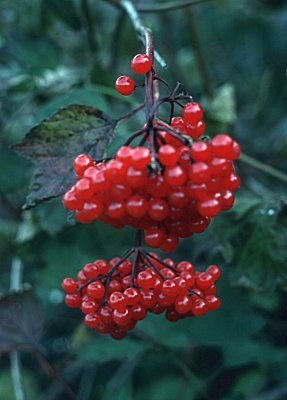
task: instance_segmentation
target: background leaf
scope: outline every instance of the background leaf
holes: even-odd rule
[[[24,207],[27,209],[35,206],[41,202],[63,194],[75,181],[75,177],[73,173],[73,160],[78,154],[85,153],[89,153],[94,159],[98,159],[102,158],[105,151],[112,139],[114,134],[115,121],[112,120],[101,111],[89,106],[71,105],[60,110],[50,118],[45,120],[30,131],[20,144],[13,146],[14,149],[26,159],[34,163],[39,169],[34,176],[32,184],[32,191],[28,196]]]

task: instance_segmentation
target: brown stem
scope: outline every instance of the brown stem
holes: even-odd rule
[[[63,388],[66,393],[71,400],[81,400],[68,384],[54,368],[41,352],[37,351],[36,350],[33,354],[39,363],[43,368],[51,377],[59,382],[59,383]]]

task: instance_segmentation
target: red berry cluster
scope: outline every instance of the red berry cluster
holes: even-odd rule
[[[220,307],[220,300],[216,295],[215,281],[220,277],[220,270],[218,266],[214,265],[209,266],[204,272],[195,271],[192,263],[184,261],[177,264],[170,258],[162,260],[156,253],[147,253],[143,248],[132,250],[122,259],[114,258],[109,261],[101,260],[88,264],[79,272],[77,281],[71,278],[64,279],[62,286],[66,294],[65,300],[67,305],[72,308],[80,308],[85,315],[84,324],[102,334],[109,334],[116,339],[122,339],[128,331],[134,328],[138,321],[144,319],[148,312],[159,314],[164,312],[167,320],[174,322],[185,317],[204,315],[207,311],[214,311]],[[135,255],[133,261],[129,257],[133,251]]]
[[[139,146],[135,148],[124,146],[120,148],[114,158],[107,162],[96,163],[87,155],[80,155],[75,159],[74,168],[77,178],[77,182],[64,196],[64,204],[67,209],[75,211],[76,219],[82,223],[90,223],[95,220],[110,224],[117,228],[122,228],[127,225],[145,230],[145,243],[152,248],[159,248],[166,252],[173,252],[177,247],[179,238],[186,238],[195,233],[201,233],[208,227],[211,218],[215,217],[222,211],[230,209],[234,202],[234,191],[240,187],[240,179],[234,170],[233,161],[240,156],[240,146],[227,135],[222,134],[218,135],[211,140],[199,140],[185,146],[167,131],[160,130],[158,134],[163,136],[167,144],[159,143],[158,151],[153,153],[148,147]],[[191,109],[194,110],[194,103],[187,103],[192,105]],[[180,138],[185,138],[181,133]]]
[[[149,56],[145,54],[137,54],[133,59],[131,63],[131,67],[133,71],[137,74],[147,74],[152,68],[152,62]],[[117,78],[115,85],[116,90],[121,94],[125,96],[131,95],[134,91],[135,87],[136,86],[134,80],[130,77],[125,75]]]

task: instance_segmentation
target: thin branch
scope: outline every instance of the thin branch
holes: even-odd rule
[[[84,18],[85,18],[87,25],[87,36],[90,49],[93,53],[97,48],[97,44],[95,38],[94,23],[93,21],[89,3],[89,0],[81,0],[81,6]]]
[[[209,72],[208,63],[206,59],[200,36],[199,36],[196,24],[196,22],[191,9],[186,10],[187,17],[187,21],[192,40],[196,52],[197,58],[198,70],[202,78],[203,85],[206,92],[208,96],[213,97],[214,93],[214,87],[211,80]]]
[[[185,0],[181,1],[172,1],[162,4],[137,4],[136,7],[139,12],[151,13],[156,12],[166,12],[184,8],[192,6],[197,5],[211,1],[211,0]]]
[[[285,183],[287,183],[287,174],[254,158],[246,154],[242,154],[239,160],[246,164],[250,165],[250,166],[259,170]]]
[[[21,362],[19,352],[15,351],[10,352],[10,363],[11,373],[14,391],[16,400],[25,400],[25,395],[23,387],[23,383],[21,373]],[[11,267],[10,280],[10,291],[15,291],[19,290],[21,285],[22,279],[22,273],[23,265],[21,261],[18,257],[14,257],[12,261]]]
[[[109,2],[125,10],[125,11],[129,17],[138,35],[141,42],[146,46],[146,35],[148,31],[148,28],[146,28],[140,17],[138,13],[135,5],[129,0],[109,0]],[[167,64],[157,51],[154,51],[155,58],[162,68],[166,69],[167,68]]]

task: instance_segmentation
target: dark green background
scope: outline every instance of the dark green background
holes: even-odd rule
[[[287,398],[287,319],[287,242],[286,183],[269,175],[268,165],[286,171],[287,165],[286,67],[287,5],[285,0],[248,0],[212,1],[187,9],[163,13],[141,14],[146,23],[154,30],[156,46],[169,65],[167,73],[157,66],[157,72],[174,86],[177,81],[205,105],[209,136],[221,131],[229,131],[242,145],[244,153],[264,163],[260,170],[253,168],[243,159],[236,164],[243,181],[234,209],[219,216],[206,233],[182,242],[174,256],[175,260],[190,259],[200,268],[215,262],[222,266],[223,276],[218,286],[223,308],[202,318],[187,319],[175,324],[166,322],[163,317],[150,315],[133,333],[121,342],[93,334],[82,326],[80,313],[64,306],[61,282],[65,276],[75,276],[85,263],[101,257],[111,258],[122,254],[132,244],[133,232],[128,229],[121,232],[104,225],[81,226],[69,221],[59,199],[39,205],[36,209],[20,213],[34,169],[9,149],[10,145],[20,141],[29,129],[63,105],[75,103],[97,106],[113,117],[118,117],[138,105],[143,95],[140,90],[130,98],[121,98],[112,87],[118,74],[129,74],[130,58],[142,50],[128,20],[114,7],[102,1],[42,0],[2,0],[0,4],[0,58],[1,122],[0,155],[0,290],[4,294],[9,291],[12,259],[19,255],[24,265],[23,283],[28,283],[40,301],[46,321],[40,349],[82,399],[157,400],[245,400],[283,400]],[[27,400],[68,399],[61,386],[41,369],[30,353],[22,353],[21,358],[23,379]],[[0,360],[0,400],[15,400],[11,378],[9,355],[4,353]],[[112,149],[122,143],[132,130],[143,124],[143,113],[119,130]],[[203,75],[194,31],[196,31],[209,77]],[[0,325],[4,306],[0,304]],[[25,310],[19,319],[26,319]]]

